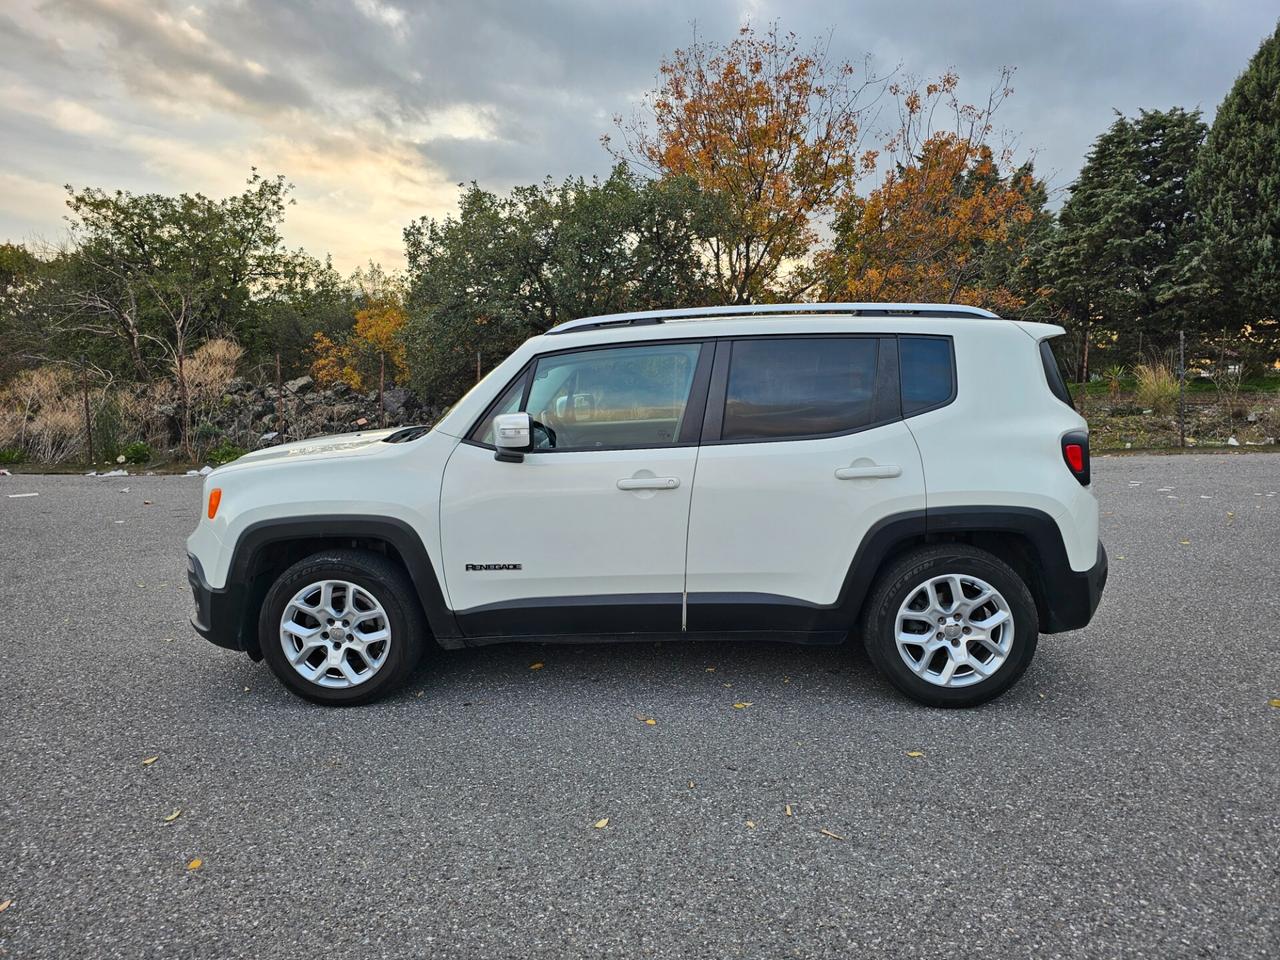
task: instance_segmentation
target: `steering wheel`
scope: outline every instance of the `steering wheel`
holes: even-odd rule
[[[543,446],[538,444],[535,437],[533,444],[533,449],[543,449],[554,448],[556,445],[556,433],[554,429],[539,420],[531,418],[531,431],[535,432],[539,430],[544,432],[548,442]]]

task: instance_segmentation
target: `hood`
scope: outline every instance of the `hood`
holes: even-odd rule
[[[269,463],[294,462],[302,460],[322,460],[378,452],[380,441],[403,428],[381,429],[316,437],[265,448],[251,452],[220,468],[217,472],[238,467]]]

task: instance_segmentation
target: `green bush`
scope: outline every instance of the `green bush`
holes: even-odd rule
[[[209,462],[218,465],[228,463],[244,455],[248,451],[225,440],[224,440],[208,452],[207,458]]]
[[[22,450],[18,448],[4,448],[0,450],[0,464],[18,464],[24,462],[25,456]]]
[[[144,464],[150,462],[153,458],[153,452],[151,448],[147,443],[140,441],[135,441],[125,446],[121,452],[127,462],[134,464]]]

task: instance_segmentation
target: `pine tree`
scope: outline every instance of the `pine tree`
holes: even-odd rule
[[[1222,315],[1207,321],[1216,329],[1224,324],[1233,331],[1247,326],[1252,337],[1273,358],[1280,341],[1280,24],[1275,33],[1265,40],[1220,106],[1190,181],[1200,223],[1200,240],[1189,273],[1198,278],[1204,291],[1217,294]]]
[[[1138,349],[1172,345],[1180,328],[1194,331],[1200,321],[1195,302],[1181,279],[1182,249],[1192,235],[1195,217],[1186,182],[1206,131],[1198,112],[1174,108],[1167,111],[1141,111],[1135,119],[1121,116],[1096,140],[1060,214],[1058,229],[1037,255],[1044,260],[1035,272],[1050,288],[1050,299],[1067,314],[1080,340],[1106,347],[1112,360],[1138,360]]]

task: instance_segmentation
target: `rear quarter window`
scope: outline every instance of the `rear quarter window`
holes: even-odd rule
[[[899,359],[902,414],[907,417],[948,404],[954,397],[956,388],[952,340],[947,337],[925,336],[901,336],[899,340]]]
[[[1052,393],[1065,404],[1074,408],[1074,403],[1061,372],[1057,359],[1049,339],[1045,339],[1039,342],[1039,350],[1046,379]]]

